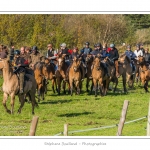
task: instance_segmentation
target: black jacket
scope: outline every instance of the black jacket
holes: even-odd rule
[[[150,63],[150,53],[146,53],[142,56],[145,57],[145,61],[148,63]]]
[[[118,51],[116,48],[112,50],[110,50],[109,55],[110,60],[114,60],[112,61],[118,60],[119,56]]]

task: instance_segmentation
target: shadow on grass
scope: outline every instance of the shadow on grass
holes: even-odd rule
[[[67,103],[68,103],[72,101],[73,100],[54,100],[50,101],[45,101],[40,103],[41,105],[46,104],[57,104],[62,103],[60,104]]]
[[[70,113],[58,115],[58,117],[74,117],[84,115],[93,114],[95,112],[84,112],[80,113]]]

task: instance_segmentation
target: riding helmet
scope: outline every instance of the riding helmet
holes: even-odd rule
[[[88,42],[84,42],[86,43],[84,44],[89,46],[91,44]]]
[[[38,50],[37,46],[33,46],[32,49],[33,50],[37,51]]]
[[[14,55],[20,55],[20,50],[15,50],[14,53]]]
[[[110,43],[110,48],[114,48],[115,46],[116,45],[112,43],[111,45]]]

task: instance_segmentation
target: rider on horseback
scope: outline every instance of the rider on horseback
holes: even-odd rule
[[[131,51],[131,46],[129,45],[128,44],[127,49],[125,52],[126,56],[130,58],[131,62],[132,72],[132,74],[135,74],[135,69],[134,60],[136,57],[136,56],[132,50]]]
[[[116,70],[116,77],[119,78],[120,77],[119,73],[118,69],[119,71],[118,64],[118,60],[119,56],[118,51],[115,46],[115,44],[110,44],[110,49],[108,57],[112,62],[114,62]]]
[[[15,57],[16,55],[15,65],[14,63],[15,68],[14,73],[19,74],[20,89],[20,94],[23,94],[24,93],[23,89],[24,81],[25,69],[26,71],[25,67],[27,67],[29,65],[27,60],[25,60],[25,58],[20,56],[20,51],[19,50],[15,50],[14,53]]]

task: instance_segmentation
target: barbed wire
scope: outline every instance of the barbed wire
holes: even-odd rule
[[[105,126],[97,128],[92,128],[88,129],[80,130],[69,131],[68,134],[70,134],[82,132],[91,131],[95,130],[106,129],[116,127],[119,125],[117,124],[113,124],[115,125]],[[143,117],[129,121],[128,121],[123,124],[127,124],[131,123],[142,120],[148,117],[146,116]],[[54,135],[54,136],[58,136],[63,134],[63,132],[61,132],[59,133]]]

